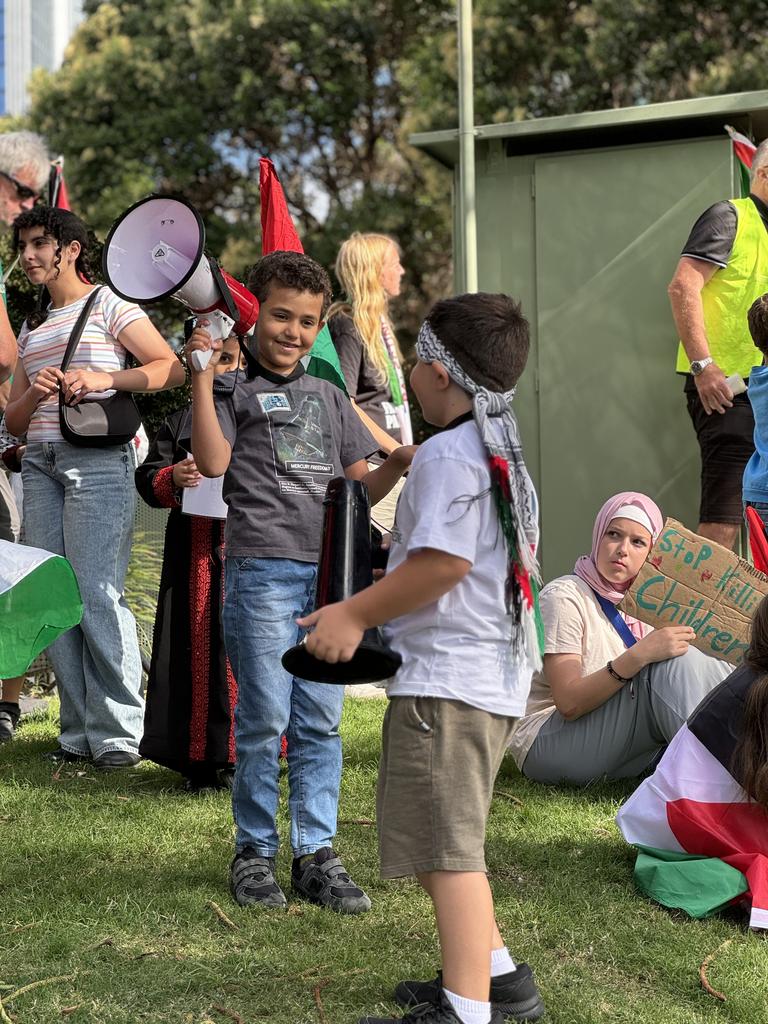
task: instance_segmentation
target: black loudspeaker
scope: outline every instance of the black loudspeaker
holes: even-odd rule
[[[336,477],[328,485],[324,499],[324,515],[315,609],[349,598],[372,583],[372,558],[370,504],[367,488],[362,482]],[[282,657],[282,666],[294,676],[312,681],[333,684],[370,683],[390,678],[401,665],[402,657],[385,643],[379,629],[375,628],[366,631],[351,661],[332,664],[319,660],[308,652],[303,641],[289,649]]]

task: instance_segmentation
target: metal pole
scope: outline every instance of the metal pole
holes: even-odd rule
[[[473,69],[472,20],[472,0],[459,0],[458,8],[459,74],[459,130],[460,152],[459,172],[460,180],[460,208],[464,262],[463,271],[463,287],[466,292],[476,292],[478,288],[476,210],[475,201],[475,175]]]

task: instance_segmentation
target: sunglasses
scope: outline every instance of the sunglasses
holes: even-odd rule
[[[25,200],[38,197],[38,191],[20,182],[10,174],[0,170],[0,177],[4,178],[14,186],[18,200]]]

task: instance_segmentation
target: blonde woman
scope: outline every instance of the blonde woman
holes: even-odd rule
[[[378,443],[383,457],[402,445],[412,445],[413,439],[405,382],[401,366],[402,357],[388,314],[389,300],[400,294],[400,284],[404,271],[400,261],[400,250],[392,239],[384,235],[355,233],[340,246],[335,266],[336,274],[346,295],[346,301],[334,303],[329,312],[329,327],[353,406]],[[373,519],[381,527],[390,531],[394,520],[394,510],[402,481],[373,511]]]

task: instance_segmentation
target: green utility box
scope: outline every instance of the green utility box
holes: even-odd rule
[[[695,218],[715,201],[739,195],[739,175],[725,123],[758,141],[768,136],[768,90],[480,127],[476,129],[477,224],[480,291],[504,291],[518,297],[531,324],[532,350],[516,401],[528,466],[541,500],[542,566],[545,581],[571,570],[577,555],[588,552],[595,513],[606,498],[622,489],[646,492],[658,502],[663,512],[696,529],[698,514],[699,452],[683,396],[683,377],[674,374],[677,340],[666,289]],[[458,133],[454,130],[412,135],[411,142],[454,171],[458,185]],[[457,216],[454,253],[457,268],[461,268],[462,246]]]

